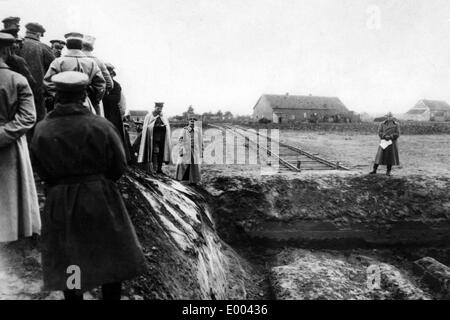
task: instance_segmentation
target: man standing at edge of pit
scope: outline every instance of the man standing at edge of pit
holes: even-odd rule
[[[82,51],[83,34],[75,32],[71,32],[65,35],[66,41],[67,53],[63,56],[54,60],[47,71],[44,78],[44,83],[48,94],[49,94],[53,100],[56,92],[55,87],[51,80],[53,76],[59,73],[67,71],[75,71],[85,73],[89,77],[88,94],[88,98],[86,96],[85,107],[89,109],[94,113],[98,115],[100,114],[99,104],[103,98],[105,93],[106,83],[100,69],[97,64],[93,59],[86,56]],[[54,104],[53,101],[48,104]]]
[[[400,135],[400,131],[398,122],[394,119],[393,115],[390,111],[386,116],[386,120],[381,123],[378,130],[378,134],[380,139],[382,139],[382,142],[386,141],[389,145],[384,148],[380,145],[376,156],[374,164],[373,169],[369,174],[376,174],[379,165],[386,165],[387,167],[386,175],[390,176],[393,165],[400,165],[397,144],[397,140]]]
[[[121,140],[114,125],[106,119],[91,113],[83,104],[87,94],[86,89],[90,81],[86,74],[74,71],[60,73],[52,77],[56,92],[56,107],[36,128],[32,143],[31,150],[37,173],[47,185],[46,199],[43,215],[42,241],[43,245],[42,258],[45,289],[51,290],[62,290],[67,300],[83,300],[83,292],[102,285],[103,300],[119,300],[121,296],[121,282],[132,278],[146,271],[143,253],[116,182],[126,170],[125,154]],[[80,268],[80,290],[67,287],[68,276],[67,271],[71,265]]]
[[[155,102],[155,109],[145,117],[144,122],[143,129],[141,133],[140,145],[138,159],[138,163],[143,164],[144,170],[150,173],[154,173],[163,174],[162,167],[163,162],[167,164],[171,163],[171,131],[169,122],[162,113],[162,109],[165,103],[161,102]]]

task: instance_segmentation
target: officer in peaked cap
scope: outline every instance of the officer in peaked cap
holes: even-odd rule
[[[15,43],[16,39],[11,35],[6,33],[0,32],[0,48],[10,47],[11,46]]]
[[[52,40],[50,41],[53,54],[54,54],[56,58],[61,57],[61,55],[62,51],[66,44],[66,42],[62,40]]]
[[[29,66],[25,60],[17,54],[20,50],[20,44],[19,39],[15,38],[15,43],[12,44],[11,49],[5,61],[5,62],[11,70],[20,74],[26,78],[33,92],[33,96],[37,94],[37,85],[31,72]],[[9,34],[13,36],[17,35],[16,29],[5,29],[0,31],[0,32],[5,34]]]
[[[97,114],[100,114],[100,103],[105,93],[106,83],[99,67],[95,61],[85,55],[82,51],[83,35],[77,32],[70,32],[65,35],[67,51],[65,55],[55,59],[50,65],[44,77],[44,84],[47,92],[51,97],[52,100],[55,96],[56,92],[53,82],[52,84],[52,77],[56,74],[68,71],[73,71],[82,72],[88,75],[90,80],[88,91],[89,94],[86,100],[86,104],[91,111]]]
[[[31,153],[37,164],[36,171],[49,187],[44,209],[42,242],[44,249],[42,254],[44,285],[48,290],[62,290],[66,299],[81,300],[83,292],[102,285],[103,300],[121,300],[121,281],[132,279],[146,270],[144,257],[126,208],[116,182],[126,170],[126,159],[121,139],[114,125],[106,119],[93,114],[82,105],[90,79],[86,74],[75,71],[67,71],[56,74],[52,78],[56,91],[56,107],[36,128],[31,147]],[[67,287],[67,267],[71,265],[76,265],[82,270],[80,291]]]
[[[85,74],[81,72],[73,71],[67,71],[54,75],[52,78],[52,82],[54,83],[56,91],[60,93],[63,92],[73,92],[73,93],[85,91],[89,83],[89,77]]]
[[[140,144],[138,158],[137,162],[142,164],[144,170],[150,173],[163,173],[162,168],[163,163],[168,164],[172,162],[171,147],[172,149],[171,140],[171,134],[170,125],[168,119],[163,115],[162,110],[164,103],[162,102],[155,102],[154,110],[147,115],[144,120],[144,124]]]
[[[20,29],[20,18],[18,17],[8,17],[4,19],[3,18],[2,22],[4,26],[4,29],[16,29],[17,31],[17,33]]]
[[[82,41],[84,36],[82,33],[74,32],[70,32],[64,35],[66,41],[73,40],[77,40]]]
[[[48,45],[41,42],[40,40],[45,30],[43,26],[38,23],[28,23],[26,26],[26,32],[22,47],[20,51],[20,56],[24,58],[28,65],[37,85],[36,93],[34,97],[35,101],[37,116],[37,123],[45,117],[46,111],[46,104],[44,94],[43,81],[45,73],[48,69],[51,63],[55,58],[51,49]],[[32,135],[31,131],[29,133],[29,139]]]

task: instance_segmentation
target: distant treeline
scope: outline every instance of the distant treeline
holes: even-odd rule
[[[281,129],[288,130],[286,129],[305,131],[311,131],[348,132],[353,132],[363,134],[376,134],[378,129],[379,123],[368,122],[354,123],[301,123],[291,124],[287,123],[281,124],[277,124],[271,123],[265,124],[254,122],[246,122],[244,126],[256,129]],[[401,134],[409,135],[434,134],[450,134],[450,122],[400,122],[400,126]],[[233,122],[233,124],[242,125],[242,122]]]

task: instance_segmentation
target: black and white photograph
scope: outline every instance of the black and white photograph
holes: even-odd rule
[[[291,307],[308,300],[450,300],[450,1],[444,0],[91,0],[0,0],[0,271],[0,300],[15,300],[141,300],[135,304],[170,300],[165,306],[173,319],[230,318],[278,319],[276,302],[286,301]]]

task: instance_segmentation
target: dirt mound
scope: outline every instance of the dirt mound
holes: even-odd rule
[[[405,271],[401,271],[391,264],[379,261],[379,257],[375,258],[370,256],[356,254],[344,255],[340,252],[315,252],[299,249],[288,249],[283,251],[277,256],[276,267],[272,268],[271,277],[275,294],[277,299],[315,300],[320,299],[349,300],[397,299],[408,300],[425,300],[432,299],[432,295],[424,291],[413,277]]]
[[[236,232],[240,233],[242,238],[246,236],[278,240],[302,239],[307,240],[345,239],[349,242],[361,240],[371,243],[435,242],[450,243],[449,233],[450,227],[450,178],[428,179],[422,176],[392,177],[362,175],[358,176],[344,176],[331,175],[296,179],[281,177],[272,177],[259,179],[238,177],[217,177],[208,182],[206,188],[211,198],[210,202],[214,205],[215,219],[218,223],[220,234],[228,241],[236,241]]]
[[[128,211],[135,227],[146,257],[148,270],[146,274],[128,283],[127,287],[132,295],[141,296],[145,299],[243,299],[254,294],[246,289],[251,287],[254,271],[226,244],[218,237],[205,202],[201,195],[179,183],[171,179],[160,177],[156,178],[149,176],[142,172],[130,169],[126,176],[120,180],[120,188],[125,199]]]

